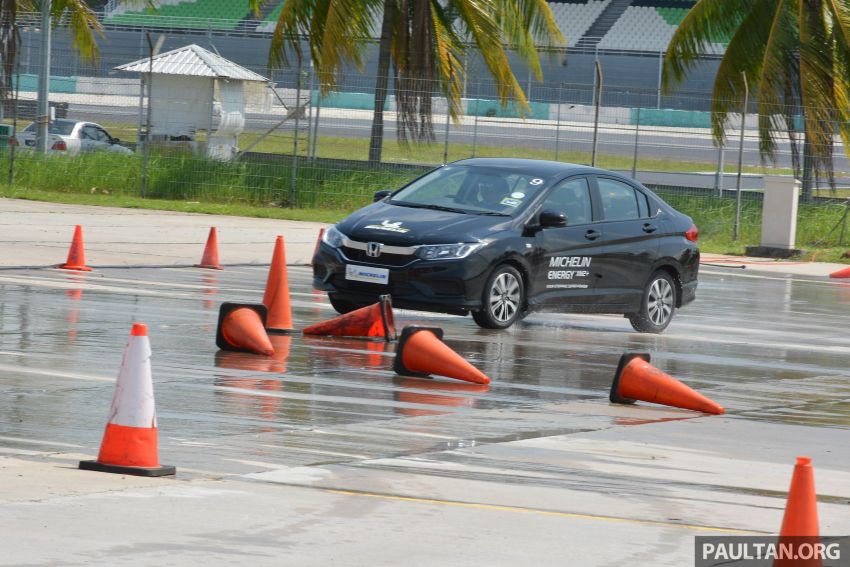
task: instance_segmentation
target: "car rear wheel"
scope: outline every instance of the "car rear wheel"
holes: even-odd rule
[[[645,288],[639,312],[626,314],[635,331],[646,333],[660,333],[664,331],[672,319],[675,311],[676,301],[676,288],[671,276],[666,271],[657,271],[650,278]]]
[[[472,312],[473,318],[477,324],[483,328],[496,329],[505,329],[524,316],[525,304],[525,293],[522,277],[516,269],[508,265],[502,265],[495,269],[488,279],[484,288],[482,300],[482,309]]]

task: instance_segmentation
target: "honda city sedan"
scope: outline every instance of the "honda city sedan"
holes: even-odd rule
[[[590,167],[539,160],[480,158],[459,161],[437,168],[395,191],[378,191],[373,202],[326,230],[313,258],[313,286],[327,292],[333,306],[340,314],[377,301],[379,295],[390,294],[396,307],[463,315],[470,313],[481,328],[505,329],[535,310],[624,314],[637,332],[660,333],[670,324],[676,310],[695,299],[700,253],[697,245],[698,231],[691,218],[679,212],[638,182],[613,172]]]

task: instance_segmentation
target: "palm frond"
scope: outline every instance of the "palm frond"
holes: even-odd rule
[[[699,61],[702,55],[711,51],[712,46],[719,37],[729,37],[733,36],[746,16],[754,7],[758,0],[699,0],[687,14],[676,30],[668,46],[663,65],[662,88],[665,93],[670,93],[675,85],[681,82],[687,74]]]

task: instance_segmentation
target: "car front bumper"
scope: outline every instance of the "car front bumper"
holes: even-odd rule
[[[322,290],[359,305],[374,303],[380,295],[390,294],[396,307],[463,315],[481,307],[482,292],[488,273],[489,264],[475,253],[463,259],[437,261],[413,259],[407,265],[400,267],[368,262],[348,260],[339,249],[332,248],[322,241],[313,259],[313,285],[315,289]],[[370,283],[346,279],[346,264],[389,269],[389,282],[385,284]]]

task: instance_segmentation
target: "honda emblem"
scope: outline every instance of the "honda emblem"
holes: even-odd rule
[[[382,251],[383,245],[382,243],[374,242],[367,243],[366,256],[375,258],[379,257]]]

